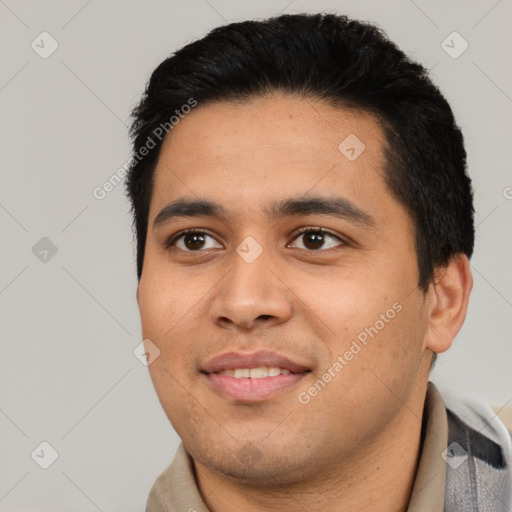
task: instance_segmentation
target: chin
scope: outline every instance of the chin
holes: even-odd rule
[[[224,446],[216,444],[214,448],[202,451],[200,447],[196,446],[187,449],[194,459],[209,470],[246,486],[260,488],[264,487],[269,488],[293,484],[310,477],[314,465],[312,460],[306,461],[307,453],[301,452],[301,460],[290,456],[290,449],[285,446],[270,446],[261,443],[263,449],[259,449],[252,442],[241,442],[239,446]]]

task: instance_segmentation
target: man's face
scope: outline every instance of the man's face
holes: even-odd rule
[[[385,140],[380,126],[370,114],[334,108],[320,102],[277,94],[241,104],[227,103],[199,106],[176,126],[164,142],[157,167],[150,209],[143,271],[138,291],[143,337],[152,341],[162,352],[148,368],[165,413],[197,463],[216,472],[260,484],[290,483],[376,446],[371,443],[389,426],[417,424],[422,407],[430,361],[425,345],[428,317],[426,299],[417,285],[419,278],[411,218],[388,190],[383,178]],[[154,222],[161,209],[177,201],[208,201],[222,208],[223,216],[212,215],[208,208],[180,208],[182,216],[160,215],[160,222]],[[198,232],[181,236],[183,229]]]

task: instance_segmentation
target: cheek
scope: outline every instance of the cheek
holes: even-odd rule
[[[345,325],[340,313],[338,324],[337,337],[331,335],[329,342],[330,360],[326,362],[321,370],[325,377],[331,381],[321,393],[312,408],[320,415],[322,411],[328,410],[345,417],[345,422],[353,421],[360,424],[366,422],[371,425],[375,420],[377,410],[382,419],[391,417],[393,410],[408,400],[408,396],[417,377],[421,360],[422,340],[425,331],[423,322],[418,316],[417,304],[406,302],[380,301],[361,303],[350,311]],[[366,406],[361,409],[362,402]],[[335,375],[332,379],[328,374]]]
[[[413,383],[417,379],[422,358],[423,340],[426,330],[426,322],[421,313],[421,309],[416,301],[408,297],[407,300],[395,301],[392,305],[388,303],[374,310],[372,317],[368,319],[367,325],[360,330],[356,337],[358,341],[362,339],[365,343],[359,343],[361,348],[359,368],[363,370],[360,377],[354,374],[353,379],[361,378],[361,385],[366,388],[373,388],[377,394],[401,397],[405,401]],[[358,369],[354,368],[356,374]]]
[[[193,316],[195,311],[201,307],[201,303],[206,291],[195,281],[187,281],[175,276],[171,276],[169,272],[145,272],[140,280],[138,302],[144,336],[151,338],[152,336],[158,339],[167,338],[174,328],[179,328],[180,324],[186,323],[189,316]]]
[[[321,289],[314,286],[315,278],[311,278],[309,283],[313,288],[307,286],[301,287],[303,302],[309,306],[303,313],[313,319],[317,316],[316,324],[322,329],[316,332],[328,349],[330,359],[323,364],[333,362],[340,356],[347,355],[348,362],[345,374],[351,373],[349,381],[354,381],[364,378],[374,378],[371,374],[363,378],[361,371],[372,370],[376,373],[401,378],[413,373],[420,361],[423,340],[426,330],[426,319],[421,306],[421,292],[414,288],[413,279],[391,279],[392,273],[388,275],[362,272],[336,276],[324,281]],[[309,287],[310,292],[305,295]]]
[[[355,336],[365,329],[370,327],[380,320],[380,315],[390,310],[388,317],[394,317],[396,312],[393,308],[393,304],[401,299],[401,291],[396,289],[382,278],[378,280],[363,269],[354,270],[354,266],[343,268],[331,269],[324,275],[313,274],[295,280],[294,291],[299,300],[297,304],[305,304],[303,315],[312,319],[316,318],[330,337]]]

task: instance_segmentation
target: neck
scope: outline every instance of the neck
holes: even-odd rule
[[[199,488],[205,502],[211,512],[233,512],[241,510],[249,512],[293,510],[354,512],[362,510],[369,512],[394,512],[407,510],[415,478],[421,447],[421,430],[427,382],[424,382],[410,397],[387,427],[353,454],[341,460],[337,467],[330,466],[315,471],[299,481],[285,485],[263,487],[238,481],[217,473],[195,461],[196,476]]]

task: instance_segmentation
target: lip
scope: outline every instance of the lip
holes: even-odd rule
[[[294,374],[282,375],[257,379],[245,378],[237,378],[215,373],[204,375],[211,387],[218,393],[225,397],[236,401],[248,403],[255,402],[259,402],[270,399],[279,393],[294,386],[308,374],[308,372]]]
[[[251,353],[230,352],[222,354],[210,360],[202,370],[203,375],[212,389],[224,397],[241,402],[249,403],[267,400],[284,391],[293,387],[305,377],[311,370],[305,366],[277,353],[266,351],[260,351]],[[277,367],[289,370],[290,374],[255,379],[247,378],[237,378],[216,373],[225,370],[233,370],[237,368],[255,368],[264,367]]]
[[[261,367],[277,367],[288,370],[294,374],[303,373],[310,370],[308,367],[295,362],[284,356],[271,351],[258,351],[253,353],[232,352],[228,352],[215,357],[208,362],[202,369],[203,373],[211,374],[226,370],[233,370],[237,368],[249,368],[249,369]]]

